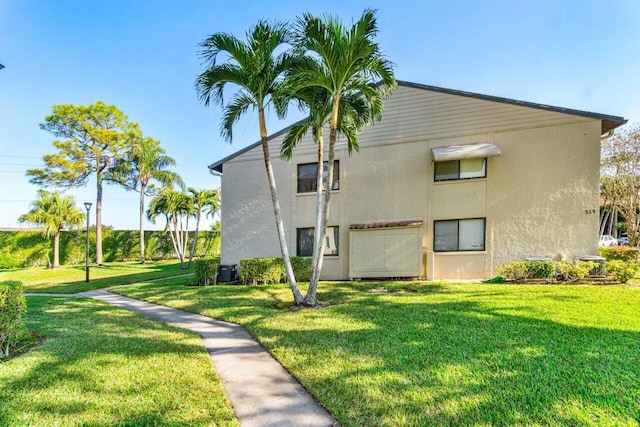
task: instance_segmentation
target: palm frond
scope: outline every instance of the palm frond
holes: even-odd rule
[[[221,126],[221,135],[226,141],[231,142],[233,134],[233,126],[246,112],[250,108],[256,106],[256,100],[244,91],[240,90],[226,106],[223,112],[223,118]]]
[[[308,132],[309,130],[314,128],[316,124],[313,120],[309,118],[300,121],[291,126],[291,127],[285,136],[281,145],[280,152],[280,156],[283,160],[290,161],[293,155],[293,150],[302,139]]]

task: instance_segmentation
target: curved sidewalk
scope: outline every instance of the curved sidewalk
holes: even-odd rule
[[[134,299],[111,293],[106,290],[96,290],[74,294],[78,296],[92,298],[122,308],[195,332],[201,336],[206,349],[224,386],[241,426],[245,427],[262,426],[338,426],[337,421],[323,408],[314,399],[245,329],[238,325],[213,319],[208,317]]]

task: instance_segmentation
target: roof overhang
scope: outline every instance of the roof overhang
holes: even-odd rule
[[[375,221],[363,223],[356,223],[350,225],[350,229],[356,230],[369,229],[389,228],[408,227],[421,227],[423,224],[423,220],[417,219],[411,220],[385,221]]]
[[[493,156],[497,156],[501,154],[501,149],[492,143],[487,142],[483,143],[479,143],[460,145],[455,145],[446,147],[432,148],[433,158],[435,162],[449,161],[454,160],[489,157]]]

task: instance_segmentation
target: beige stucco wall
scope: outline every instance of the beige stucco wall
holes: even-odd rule
[[[323,273],[324,279],[346,279],[349,274],[349,226],[355,222],[418,219],[423,221],[424,277],[460,279],[492,277],[501,263],[531,256],[553,256],[576,257],[597,253],[597,214],[585,214],[598,208],[600,133],[600,121],[577,116],[404,87],[387,101],[383,121],[366,129],[360,136],[361,151],[349,157],[340,141],[335,156],[340,162],[340,190],[332,193],[329,226],[339,226],[339,256],[325,258]],[[226,162],[223,167],[222,191],[222,263],[237,263],[241,258],[280,255],[272,209],[260,146]],[[296,228],[314,226],[315,194],[296,194],[296,164],[315,161],[315,149],[309,138],[301,144],[290,164],[277,159],[281,136],[270,141],[290,252],[296,254]],[[435,183],[431,148],[475,142],[493,142],[502,150],[502,155],[487,159],[487,178]],[[433,220],[460,219],[486,217],[485,252],[433,253]]]

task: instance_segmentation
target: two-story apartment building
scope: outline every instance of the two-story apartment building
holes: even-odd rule
[[[492,277],[502,263],[529,257],[572,258],[597,254],[598,226],[600,140],[627,120],[621,117],[586,112],[399,81],[399,89],[386,101],[383,120],[360,133],[360,151],[349,156],[343,141],[337,143],[335,171],[322,277],[328,279],[383,277],[421,277],[431,279],[460,279]],[[208,166],[212,172],[222,176],[222,264],[237,264],[241,258],[280,256],[279,247],[260,143],[256,143]],[[310,256],[315,214],[315,145],[310,135],[298,146],[290,163],[279,159],[279,146],[287,129],[270,136],[270,146],[289,247],[293,255]]]

